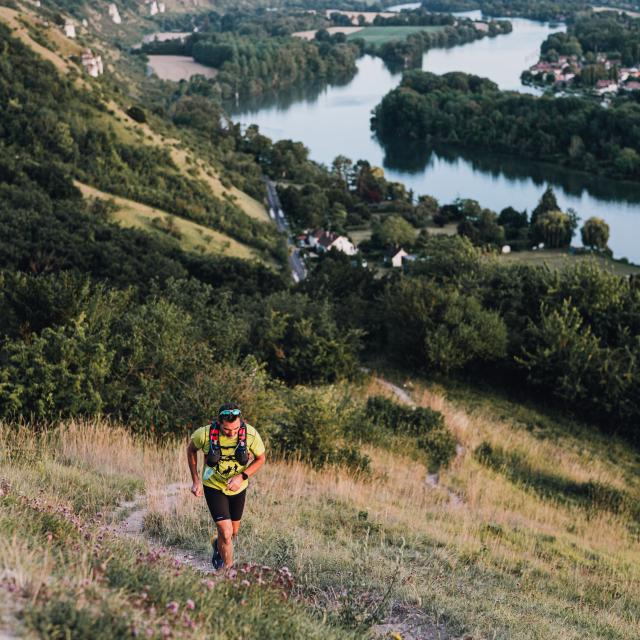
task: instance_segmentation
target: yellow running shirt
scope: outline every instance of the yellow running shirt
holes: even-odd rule
[[[243,481],[239,491],[233,492],[227,489],[227,481],[233,476],[242,473],[250,463],[251,459],[263,454],[265,449],[262,439],[254,427],[245,423],[246,430],[247,448],[251,455],[249,463],[243,466],[235,460],[235,449],[238,443],[238,437],[232,438],[225,436],[220,428],[219,435],[222,457],[209,479],[203,481],[203,485],[220,490],[227,495],[235,495],[246,489],[248,485],[248,480]],[[195,447],[203,451],[205,456],[205,463],[203,467],[203,475],[206,468],[206,457],[210,448],[209,434],[210,424],[197,429],[192,435],[191,439]]]

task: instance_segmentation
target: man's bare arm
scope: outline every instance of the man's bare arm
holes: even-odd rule
[[[251,463],[244,471],[250,478],[252,476],[265,464],[266,458],[265,452],[260,455],[255,457],[255,459]]]
[[[266,459],[265,452],[260,455],[255,457],[253,461],[247,466],[243,473],[250,477],[254,475],[264,464]],[[241,473],[230,478],[227,482],[227,488],[232,491],[238,491],[242,485],[244,479]]]
[[[192,485],[191,492],[197,497],[201,497],[203,494],[203,490],[197,469],[197,454],[198,450],[191,440],[187,448],[187,458],[192,480]]]

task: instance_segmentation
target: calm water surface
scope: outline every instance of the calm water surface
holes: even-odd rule
[[[386,178],[403,182],[417,194],[431,194],[444,204],[460,197],[474,198],[483,205],[497,211],[509,205],[531,211],[548,184],[552,185],[562,208],[574,207],[583,220],[595,214],[607,220],[611,228],[610,245],[617,257],[625,256],[640,264],[640,185],[619,183],[540,164],[483,153],[471,153],[445,146],[431,149],[418,146],[384,150],[372,136],[369,126],[371,111],[386,93],[399,83],[402,74],[391,73],[380,59],[365,55],[358,63],[358,73],[344,85],[325,88],[311,87],[241,101],[230,108],[235,120],[245,124],[256,123],[264,134],[274,139],[288,138],[302,141],[309,149],[313,160],[328,164],[339,154],[385,167]],[[423,56],[422,69],[437,73],[464,71],[490,78],[503,89],[525,91],[519,80],[521,71],[536,61],[540,44],[549,34],[565,28],[521,19],[511,19],[514,28],[511,34],[448,49],[431,50]],[[479,12],[463,13],[475,19],[480,17]]]

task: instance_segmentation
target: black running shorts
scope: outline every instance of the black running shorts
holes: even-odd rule
[[[241,493],[229,496],[225,494],[220,490],[203,485],[204,492],[208,507],[212,517],[215,522],[231,519],[233,521],[237,521],[241,520],[244,508],[246,495],[246,488]]]

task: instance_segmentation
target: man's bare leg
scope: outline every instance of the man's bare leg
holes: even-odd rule
[[[231,520],[222,520],[215,523],[216,524],[218,535],[218,549],[222,557],[226,569],[232,567],[233,563],[233,544],[232,539],[234,528]]]

